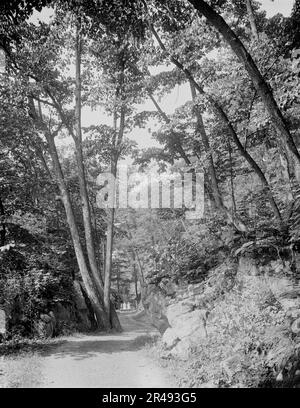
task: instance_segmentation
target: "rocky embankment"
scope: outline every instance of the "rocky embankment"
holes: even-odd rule
[[[66,301],[53,301],[47,306],[45,306],[45,310],[37,315],[35,315],[30,323],[30,331],[35,337],[44,338],[50,338],[56,335],[71,333],[73,330],[86,332],[92,328],[93,322],[93,316],[92,316],[79,281],[75,280],[73,281],[72,296]],[[26,335],[26,330],[28,323],[22,307],[22,303],[20,299],[17,299],[5,309],[7,333],[16,330],[22,331]]]
[[[228,262],[211,271],[206,280],[199,284],[173,288],[173,296],[163,296],[157,290],[148,297],[148,310],[154,322],[160,327],[162,334],[162,342],[165,356],[193,362],[193,368],[198,376],[198,386],[205,384],[212,386],[282,386],[300,384],[300,360],[298,351],[300,347],[300,286],[289,262],[281,260],[272,261],[261,265],[255,260],[248,257],[241,257],[238,263]]]

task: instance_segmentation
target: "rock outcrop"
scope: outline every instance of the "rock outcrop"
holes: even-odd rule
[[[38,321],[34,322],[34,327],[35,333],[38,337],[45,338],[49,338],[53,337],[55,331],[57,319],[52,311],[50,311],[49,314],[40,314],[40,318]]]
[[[15,299],[6,315],[7,319],[6,326],[8,326],[8,335],[14,331],[20,333],[25,337],[29,334],[42,338],[50,338],[56,335],[63,334],[67,334],[73,331],[88,331],[92,329],[93,321],[93,316],[91,314],[82,291],[80,282],[76,280],[73,283],[73,290],[69,299],[64,301],[55,299],[47,303],[42,311],[29,322],[24,316],[22,305],[22,299],[18,297]],[[3,329],[3,323],[0,327],[0,336]]]
[[[283,336],[277,345],[274,343],[273,347],[263,352],[264,338],[257,345],[257,360],[269,367],[276,367],[278,379],[282,373],[282,382],[287,381],[288,375],[295,376],[295,372],[300,370],[299,360],[297,356],[287,358],[287,353],[292,350],[289,336],[292,336],[294,343],[300,344],[300,286],[294,275],[288,262],[280,260],[274,260],[264,264],[258,264],[256,260],[246,256],[241,256],[238,263],[228,262],[212,270],[207,279],[199,284],[177,288],[176,298],[164,300],[164,314],[168,321],[169,326],[163,334],[162,341],[168,355],[185,360],[190,359],[194,351],[207,341],[207,336],[211,339],[217,338],[220,330],[224,330],[219,323],[215,313],[220,313],[220,302],[224,298],[225,305],[228,294],[234,298],[236,292],[239,299],[246,295],[245,301],[250,303],[261,302],[256,296],[256,287],[262,292],[258,295],[275,305],[272,309],[269,303],[255,306],[257,311],[260,307],[270,307],[270,311],[275,310],[276,316],[280,317],[279,322],[270,317],[273,327],[264,327],[265,334],[274,332],[281,327],[288,330],[286,340]],[[235,352],[234,346],[231,353],[218,362],[221,371],[229,383],[236,381],[245,371],[244,362],[247,361],[247,357],[242,350]],[[234,322],[228,321],[229,326]],[[269,339],[273,340],[271,333]]]
[[[193,305],[190,303],[186,304],[183,300],[181,302],[173,304],[167,307],[166,314],[171,327],[166,330],[162,338],[163,344],[170,350],[172,355],[184,358],[188,357],[193,348],[199,341],[207,336],[206,321],[208,314],[207,310],[203,309],[197,309],[193,310]]]

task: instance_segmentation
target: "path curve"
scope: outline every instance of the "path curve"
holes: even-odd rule
[[[6,367],[8,374],[6,387],[45,388],[127,388],[163,388],[176,386],[163,368],[145,352],[144,346],[149,337],[156,334],[144,318],[138,315],[128,314],[120,314],[121,323],[125,331],[120,334],[80,334],[66,338],[66,341],[42,354],[25,355],[20,358],[7,359]]]

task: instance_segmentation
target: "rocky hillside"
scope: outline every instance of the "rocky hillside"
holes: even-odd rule
[[[207,278],[199,284],[173,287],[173,294],[162,296],[162,291],[151,294],[148,298],[148,309],[153,321],[160,327],[163,333],[160,346],[160,355],[174,364],[179,361],[186,368],[181,377],[181,385],[201,387],[267,387],[300,386],[300,361],[299,357],[300,337],[300,284],[290,262],[281,259],[260,263],[250,256],[244,255],[237,261],[228,261],[211,270]]]

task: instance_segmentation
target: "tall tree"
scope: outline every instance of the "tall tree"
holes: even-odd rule
[[[286,158],[289,164],[290,172],[294,174],[294,168],[293,163],[288,154],[288,150],[292,153],[296,160],[300,163],[300,155],[285,119],[274,98],[272,90],[264,78],[253,59],[239,38],[225,21],[222,16],[215,11],[213,7],[203,0],[188,0],[200,14],[205,16],[210,24],[220,33],[244,66],[248,73],[258,94],[261,98],[265,106],[273,120],[278,132],[278,143],[286,152]]]
[[[259,40],[259,36],[256,23],[255,16],[252,3],[252,0],[246,0],[247,11],[252,33],[253,38],[257,41]]]
[[[217,100],[211,95],[207,95],[204,90],[203,85],[198,83],[195,79],[190,69],[186,68],[178,59],[168,51],[151,21],[149,18],[148,23],[150,30],[157,41],[160,47],[174,65],[183,72],[193,88],[194,88],[193,93],[196,90],[202,95],[206,96],[214,111],[218,117],[224,124],[227,128],[228,132],[240,153],[255,172],[261,181],[266,190],[266,192],[275,216],[280,226],[282,223],[282,218],[278,207],[271,190],[268,182],[263,172],[258,164],[242,144],[235,129],[226,112]],[[221,208],[224,210],[231,221],[236,227],[242,231],[246,231],[246,228],[241,221],[237,219],[233,219],[233,217],[227,209],[222,206]],[[147,6],[145,2],[144,4],[147,11]],[[288,168],[293,169],[292,165]],[[198,122],[199,124],[199,117]]]

